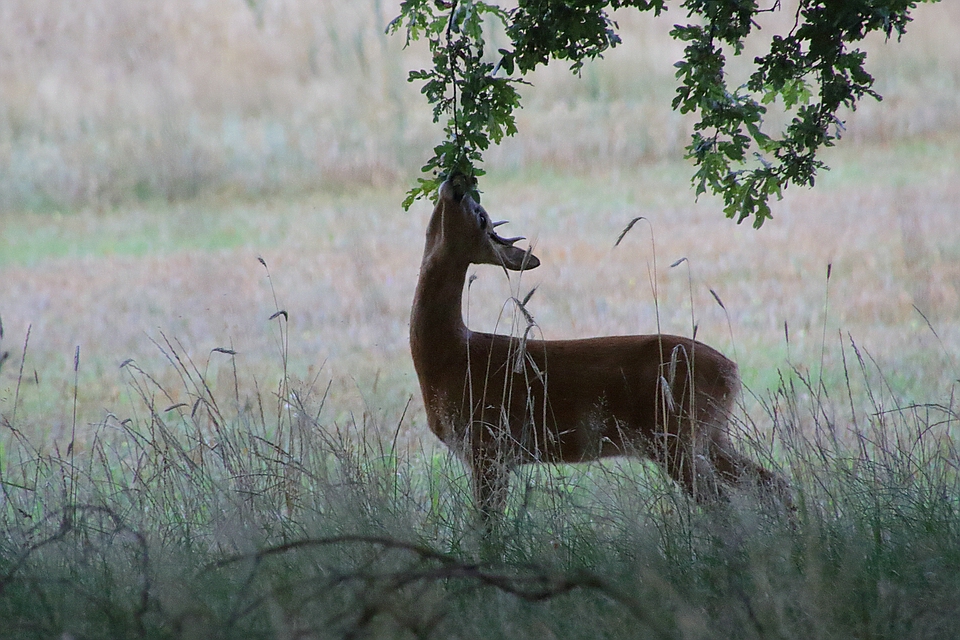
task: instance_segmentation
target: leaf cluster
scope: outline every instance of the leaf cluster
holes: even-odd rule
[[[434,123],[445,118],[444,129],[445,139],[434,147],[434,155],[421,169],[432,177],[419,179],[419,185],[410,191],[402,205],[407,209],[418,197],[430,197],[447,177],[462,174],[471,184],[485,172],[478,167],[483,153],[491,143],[499,144],[504,137],[517,133],[514,110],[520,106],[520,97],[516,87],[522,80],[512,76],[514,70],[511,63],[495,63],[485,55],[484,21],[488,16],[506,25],[509,14],[494,3],[470,0],[446,3],[432,0],[405,0],[401,5],[401,14],[387,26],[390,34],[406,28],[407,41],[424,37],[428,38],[433,64],[433,68],[410,71],[408,80],[423,82],[421,91],[433,107]]]
[[[843,132],[842,109],[854,109],[864,96],[882,99],[873,88],[874,79],[865,69],[866,53],[855,45],[875,30],[899,39],[905,31],[917,0],[800,0],[790,32],[771,36],[768,52],[753,59],[754,70],[745,84],[731,88],[726,71],[728,55],[742,55],[746,39],[759,30],[759,14],[781,10],[780,0],[763,9],[756,0],[684,0],[680,4],[689,22],[673,26],[671,36],[685,43],[684,58],[675,64],[678,85],[672,108],[699,116],[685,154],[696,165],[692,181],[697,195],[709,192],[723,197],[725,214],[739,222],[752,218],[756,228],[771,217],[770,197],[780,198],[788,184],[812,186],[824,163],[816,158],[821,148],[832,146]],[[407,40],[427,38],[433,57],[433,68],[410,72],[409,81],[421,81],[436,122],[446,117],[445,137],[422,170],[431,176],[420,180],[404,202],[405,209],[418,197],[430,196],[447,176],[461,174],[473,181],[484,172],[478,167],[485,149],[517,131],[513,111],[521,105],[517,87],[525,74],[554,59],[570,62],[572,72],[579,73],[585,63],[622,42],[610,11],[628,7],[660,14],[667,9],[666,0],[520,0],[512,10],[478,0],[405,0],[388,32],[406,31]],[[486,56],[484,33],[486,16],[500,22],[511,44],[492,58]],[[790,116],[782,131],[766,131],[763,119],[770,105],[776,104]]]
[[[697,167],[693,180],[698,195],[707,191],[723,196],[725,214],[739,222],[751,217],[756,228],[771,217],[769,196],[780,198],[788,184],[813,186],[818,171],[826,166],[816,157],[820,148],[832,146],[845,129],[839,113],[845,108],[853,110],[864,96],[882,99],[872,88],[875,79],[865,70],[866,53],[854,46],[870,32],[881,30],[887,37],[902,36],[910,19],[909,12],[918,3],[907,0],[850,0],[828,2],[800,0],[792,29],[785,35],[773,35],[767,54],[753,58],[755,70],[745,84],[731,89],[725,76],[726,52],[741,55],[746,38],[759,28],[754,19],[763,11],[755,0],[686,0],[682,7],[702,21],[698,24],[676,25],[670,35],[686,43],[683,60],[676,63],[679,85],[672,106],[682,113],[697,113],[700,117],[686,151]],[[791,119],[783,130],[772,135],[764,130],[763,118],[769,106],[779,100]],[[779,0],[771,10],[779,10]]]

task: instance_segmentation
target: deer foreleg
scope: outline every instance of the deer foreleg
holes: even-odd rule
[[[472,485],[475,504],[484,523],[488,528],[496,524],[503,516],[505,509],[509,486],[509,467],[502,461],[494,457],[478,456],[472,463]]]

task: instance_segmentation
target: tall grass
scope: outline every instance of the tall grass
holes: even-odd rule
[[[727,506],[698,507],[653,467],[622,459],[580,466],[522,468],[516,475],[504,527],[496,539],[480,535],[460,465],[443,452],[397,448],[397,433],[406,415],[340,422],[329,417],[329,387],[281,378],[277,386],[243,389],[238,379],[217,389],[175,339],[157,343],[182,388],[167,389],[133,361],[123,366],[139,407],[130,421],[108,416],[99,424],[89,447],[46,450],[28,440],[12,416],[3,416],[0,563],[0,636],[15,638],[85,638],[560,637],[953,638],[960,627],[960,491],[955,438],[960,418],[952,396],[939,403],[906,405],[872,377],[871,364],[854,342],[842,347],[844,384],[830,387],[798,368],[782,372],[782,383],[759,398],[762,416],[743,415],[731,425],[742,448],[789,473],[800,508],[794,520],[750,494],[737,495]],[[277,315],[281,343],[285,343],[286,319]],[[860,384],[870,402],[853,401]],[[215,355],[230,361],[235,355],[224,349]]]

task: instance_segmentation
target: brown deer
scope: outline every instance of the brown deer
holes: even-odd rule
[[[411,314],[410,343],[430,429],[465,462],[471,473],[475,503],[488,524],[504,511],[510,472],[516,465],[535,462],[570,463],[626,454],[652,458],[697,501],[708,502],[723,496],[726,485],[758,484],[774,490],[789,505],[787,485],[780,477],[733,450],[725,428],[740,386],[737,365],[713,348],[689,338],[659,334],[544,341],[469,331],[462,319],[462,292],[470,264],[492,264],[514,271],[537,268],[539,259],[514,244],[523,238],[500,238],[486,211],[468,194],[462,177],[444,182],[427,228],[425,248]]]

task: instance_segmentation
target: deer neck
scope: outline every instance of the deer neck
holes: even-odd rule
[[[463,360],[465,366],[467,340],[470,333],[462,319],[462,294],[469,262],[445,256],[435,248],[426,252],[422,263],[411,314],[410,338],[412,355],[418,374],[429,376],[433,367],[448,367],[452,361]]]

